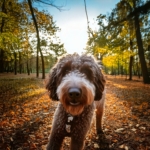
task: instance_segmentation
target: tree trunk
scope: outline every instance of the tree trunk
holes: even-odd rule
[[[21,52],[19,52],[19,72],[21,75],[22,71],[22,61]]]
[[[3,73],[4,71],[4,60],[3,62],[4,53],[3,49],[0,49],[0,73]]]
[[[114,75],[114,70],[112,65],[111,70],[111,75]]]
[[[126,61],[125,65],[126,71],[126,80],[128,76],[128,71],[127,67],[128,63]]]
[[[42,79],[45,79],[45,72],[44,59],[41,49],[40,51],[42,64]]]
[[[32,16],[36,30],[37,36],[37,66],[36,64],[37,72],[37,77],[39,77],[38,61],[38,53],[39,51],[41,55],[42,67],[42,79],[45,79],[45,73],[44,60],[42,52],[40,46],[40,39],[38,27],[36,19],[34,13],[32,5],[31,0],[28,0],[28,2]]]
[[[120,64],[118,59],[118,76],[120,73]]]
[[[130,56],[129,69],[129,80],[132,80],[132,73],[133,61],[133,56]]]
[[[27,62],[27,71],[28,75],[30,75],[29,64],[28,63],[28,59]]]
[[[121,78],[123,75],[123,66],[122,65],[120,66]]]
[[[150,83],[150,78],[149,77],[147,68],[145,59],[143,45],[141,35],[139,21],[139,16],[140,15],[136,14],[134,20],[136,35],[138,49],[138,53],[140,60],[142,72],[143,77],[143,81],[146,85],[146,83]]]
[[[4,51],[1,47],[0,52],[0,72],[3,73],[4,71],[4,58],[3,60],[4,56]],[[0,33],[3,33],[4,26],[5,22],[4,18],[2,17],[0,29]],[[3,0],[1,11],[4,13],[7,13],[5,6],[5,0]]]
[[[14,74],[17,75],[17,54],[18,53],[14,52]]]

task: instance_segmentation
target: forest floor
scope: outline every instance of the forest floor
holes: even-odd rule
[[[54,112],[57,106],[58,102],[54,102],[50,100],[47,92],[44,87],[45,82],[44,80],[35,78],[33,75],[27,77],[26,75],[17,75],[17,76],[6,74],[0,74],[0,150],[44,150],[46,145],[48,141],[48,137],[52,126],[52,121]],[[106,88],[107,92],[106,97],[106,102],[104,119],[103,124],[103,131],[104,131],[106,140],[109,145],[109,149],[118,150],[150,150],[150,85],[141,83],[143,82],[136,77],[135,77],[133,81],[126,80],[125,77],[116,76],[106,76],[107,83]],[[85,150],[91,150],[102,149],[101,144],[97,135],[95,131],[95,124],[93,123],[87,136],[85,140]],[[64,141],[64,150],[69,150],[70,141],[67,137]]]

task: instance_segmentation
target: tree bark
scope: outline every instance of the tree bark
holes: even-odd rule
[[[42,67],[42,79],[45,79],[45,71],[44,60],[42,52],[40,46],[40,39],[38,27],[36,19],[34,13],[32,5],[31,0],[28,0],[28,2],[32,16],[36,30],[37,36],[37,61],[36,65],[37,71],[37,77],[39,77],[38,61],[38,55],[39,51],[41,55]]]
[[[150,79],[148,73],[147,67],[144,54],[143,44],[141,36],[140,27],[139,20],[139,16],[140,15],[136,14],[134,20],[135,28],[137,43],[138,49],[138,53],[140,60],[142,72],[143,77],[143,81],[145,84],[150,83]]]
[[[129,80],[132,80],[132,73],[133,61],[133,56],[130,56],[129,69]]]
[[[4,58],[3,60],[4,56],[4,51],[1,47],[0,52],[0,72],[3,73],[4,71]],[[0,29],[0,33],[4,33],[3,32],[5,21],[3,17],[2,16],[2,20]],[[1,8],[3,13],[7,13],[5,6],[5,0],[3,0],[2,7],[3,8]]]
[[[4,50],[2,49],[0,49],[0,73],[3,73],[4,71],[4,63],[3,59],[4,55]]]
[[[18,53],[14,52],[14,74],[17,75],[17,54]]]
[[[21,75],[22,71],[22,59],[21,52],[19,52],[19,72]]]
[[[28,59],[27,62],[27,71],[28,75],[30,75],[29,64],[28,63]]]
[[[118,76],[120,73],[120,63],[118,59]]]

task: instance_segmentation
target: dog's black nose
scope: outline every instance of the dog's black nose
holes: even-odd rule
[[[81,90],[78,88],[70,88],[68,92],[69,97],[73,99],[79,98],[81,95]]]

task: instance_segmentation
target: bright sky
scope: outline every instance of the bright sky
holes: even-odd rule
[[[68,53],[72,53],[76,52],[80,54],[82,53],[84,48],[86,47],[86,43],[88,38],[87,29],[87,23],[85,11],[84,0],[53,0],[54,4],[58,6],[65,6],[62,8],[66,10],[60,12],[60,11],[55,8],[51,7],[47,7],[48,10],[53,17],[54,21],[56,21],[56,24],[60,29],[61,27],[61,31],[57,34],[60,39],[61,43],[64,43],[64,46]],[[97,22],[96,19],[99,14],[105,14],[110,13],[115,6],[119,0],[86,0],[87,9],[89,20],[90,26],[93,30],[97,30],[98,28]]]

